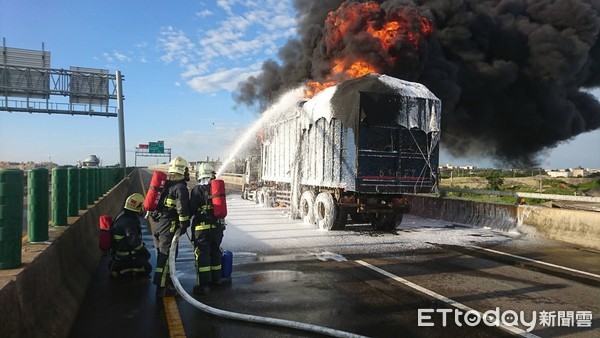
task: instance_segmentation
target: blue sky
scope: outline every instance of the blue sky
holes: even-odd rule
[[[45,50],[51,52],[51,68],[67,68],[71,66],[106,69],[113,73],[119,69],[123,75],[125,130],[127,165],[133,165],[135,160],[133,151],[138,144],[164,140],[166,147],[189,161],[203,160],[207,157],[224,160],[236,140],[257,119],[257,114],[243,106],[236,106],[231,94],[239,81],[259,72],[263,61],[269,58],[276,59],[278,48],[295,35],[295,14],[292,0],[145,1],[131,0],[78,1],[74,0],[0,0],[0,37],[5,38],[7,47],[41,50],[43,42]],[[114,118],[0,112],[0,161],[52,161],[61,164],[73,164],[94,153],[108,166],[119,162],[118,120]],[[542,166],[548,168],[562,168],[578,166],[600,168],[600,130],[581,135],[543,154]],[[441,163],[491,165],[486,159],[457,159],[449,157],[442,148]],[[167,158],[138,158],[137,165],[155,164]],[[52,97],[51,101],[59,101],[61,97]],[[600,97],[600,89],[593,92]]]

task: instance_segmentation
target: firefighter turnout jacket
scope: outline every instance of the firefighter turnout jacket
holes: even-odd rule
[[[205,179],[193,188],[190,194],[190,208],[194,215],[192,222],[192,232],[195,249],[194,251],[196,260],[197,278],[196,286],[206,287],[210,284],[216,284],[220,283],[221,277],[221,265],[222,253],[220,247],[223,237],[223,232],[225,228],[224,219],[219,219],[214,216],[212,201],[210,194],[210,179]]]
[[[125,209],[115,219],[112,229],[112,241],[110,253],[112,258],[110,269],[112,276],[135,275],[148,276],[152,269],[151,264],[147,261],[152,257],[142,241],[142,233],[140,219],[138,213]]]
[[[176,181],[167,181],[160,203],[156,211],[155,236],[158,242],[157,253],[157,263],[153,283],[160,287],[165,287],[169,277],[168,258],[171,242],[178,227],[182,228],[182,233],[186,231],[190,221],[189,192],[184,179]]]

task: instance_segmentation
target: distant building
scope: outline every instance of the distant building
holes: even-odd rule
[[[81,167],[84,168],[98,168],[100,163],[100,161],[96,155],[90,155],[82,162]]]
[[[554,178],[563,177],[567,178],[569,177],[573,177],[573,172],[572,172],[568,169],[561,169],[559,170],[550,170],[546,172],[547,174],[548,175]]]
[[[589,175],[589,174],[588,170],[583,168],[580,166],[578,167],[573,169],[573,177],[585,177]]]

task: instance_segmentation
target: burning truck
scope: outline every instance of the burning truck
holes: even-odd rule
[[[412,194],[437,192],[441,111],[441,101],[422,84],[400,80],[389,76],[371,73],[364,76],[346,81],[323,90],[310,99],[300,101],[294,108],[280,114],[264,125],[261,137],[261,154],[247,160],[242,197],[267,206],[283,205],[290,208],[291,215],[325,230],[343,229],[349,220],[358,223],[369,223],[379,230],[391,230],[396,228],[410,207],[403,194]]]

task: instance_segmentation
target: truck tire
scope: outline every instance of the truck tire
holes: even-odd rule
[[[257,189],[255,192],[255,197],[254,199],[255,203],[261,205],[261,201],[265,198],[261,195],[263,194],[262,189]]]
[[[315,218],[318,228],[322,230],[333,230],[336,222],[337,214],[337,204],[331,194],[326,192],[322,192],[318,194],[315,200],[314,209]]]
[[[347,223],[348,219],[348,211],[342,208],[338,205],[337,210],[337,217],[333,227],[332,230],[343,230],[345,227]]]
[[[303,223],[308,224],[314,224],[315,222],[314,206],[315,200],[315,193],[312,191],[306,191],[301,195],[299,209],[300,217],[303,221]]]
[[[402,213],[398,214],[390,213],[379,213],[373,222],[373,226],[374,226],[376,230],[386,231],[390,231],[396,229],[396,227],[400,225],[403,217]]]
[[[269,198],[269,194],[268,189],[263,187],[264,188],[259,189],[257,193],[258,194],[258,198],[257,200],[260,206],[265,207],[269,207],[270,205]]]

